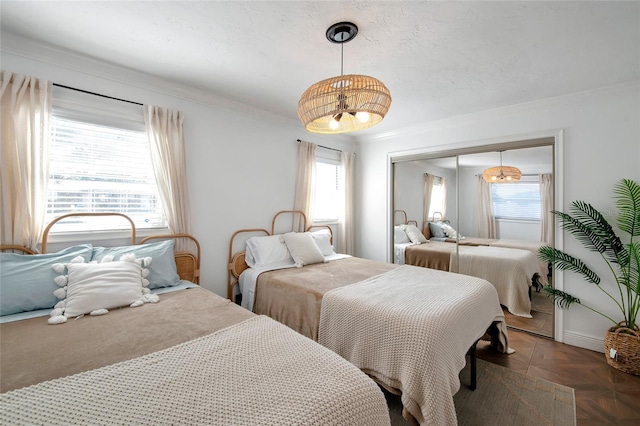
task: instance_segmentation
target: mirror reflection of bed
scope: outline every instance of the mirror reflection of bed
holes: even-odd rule
[[[475,153],[468,151],[433,155],[429,157],[393,163],[393,178],[394,234],[393,261],[478,276],[486,279],[496,286],[508,326],[545,336],[554,337],[553,303],[541,289],[543,285],[553,284],[553,277],[547,265],[539,260],[536,250],[543,245],[553,245],[553,218],[550,213],[545,216],[541,211],[553,211],[553,137],[545,141],[536,141],[532,144],[541,146],[493,149]],[[523,175],[517,182],[499,183],[487,183],[482,174],[485,169],[501,165],[501,156],[503,166],[515,166]],[[417,244],[421,239],[428,241]]]

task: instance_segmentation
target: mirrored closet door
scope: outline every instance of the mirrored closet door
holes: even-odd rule
[[[395,263],[403,263],[477,276],[486,279],[496,286],[508,326],[553,338],[554,326],[554,304],[541,289],[544,284],[553,284],[553,276],[547,265],[538,259],[537,250],[544,245],[553,245],[554,220],[550,211],[554,209],[554,138],[548,138],[430,154],[393,162],[393,220],[394,230],[393,259]]]

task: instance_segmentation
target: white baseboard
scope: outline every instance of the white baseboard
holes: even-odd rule
[[[604,353],[604,337],[600,339],[595,337],[582,334],[566,330],[564,332],[564,343],[566,344],[575,346],[591,350],[598,352]]]

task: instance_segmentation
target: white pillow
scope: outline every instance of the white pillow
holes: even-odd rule
[[[307,265],[325,262],[325,259],[320,249],[309,232],[299,233],[291,232],[283,235],[283,240],[292,256],[297,268]]]
[[[410,240],[412,242],[415,244],[427,243],[428,241],[415,225],[411,224],[407,225],[402,225],[402,229],[403,229]]]
[[[331,256],[336,254],[331,243],[331,233],[327,230],[321,230],[319,231],[312,231],[311,234],[316,244],[320,250],[323,256]]]
[[[151,257],[136,260],[134,255],[125,255],[118,261],[108,261],[101,263],[86,263],[74,262],[64,265],[54,266],[55,271],[62,273],[65,268],[68,274],[57,277],[54,281],[60,288],[54,293],[58,298],[62,299],[51,312],[50,324],[57,324],[66,322],[67,318],[75,317],[86,314],[99,315],[108,313],[108,309],[125,306],[137,307],[147,302],[155,303],[159,300],[158,296],[151,293],[147,287],[150,282],[144,278],[149,275],[148,269],[143,269],[141,263],[147,265],[151,263]]]
[[[251,237],[246,242],[245,261],[249,267],[265,267],[271,265],[294,264],[293,259],[286,246],[278,234],[271,236]]]
[[[446,236],[450,238],[457,238],[457,231],[449,225],[445,223],[446,224],[442,224],[441,226]],[[464,237],[460,236],[461,239]]]
[[[411,241],[402,226],[396,225],[398,226],[394,226],[394,244],[408,243]]]

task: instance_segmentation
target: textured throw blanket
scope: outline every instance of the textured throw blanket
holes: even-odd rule
[[[457,425],[453,397],[460,386],[458,374],[465,364],[465,354],[477,339],[481,338],[495,320],[498,329],[499,347],[506,352],[509,347],[504,319],[495,289],[490,283],[482,279],[413,266],[406,265],[356,284],[331,290],[325,294],[322,303],[318,342],[338,353],[388,388],[399,390],[405,410],[422,425]]]
[[[186,425],[204,424],[215,425],[390,425],[385,396],[373,381],[347,361],[275,321],[263,316],[257,316],[206,336],[131,360],[5,393],[0,395],[0,424],[12,425],[31,424]]]

